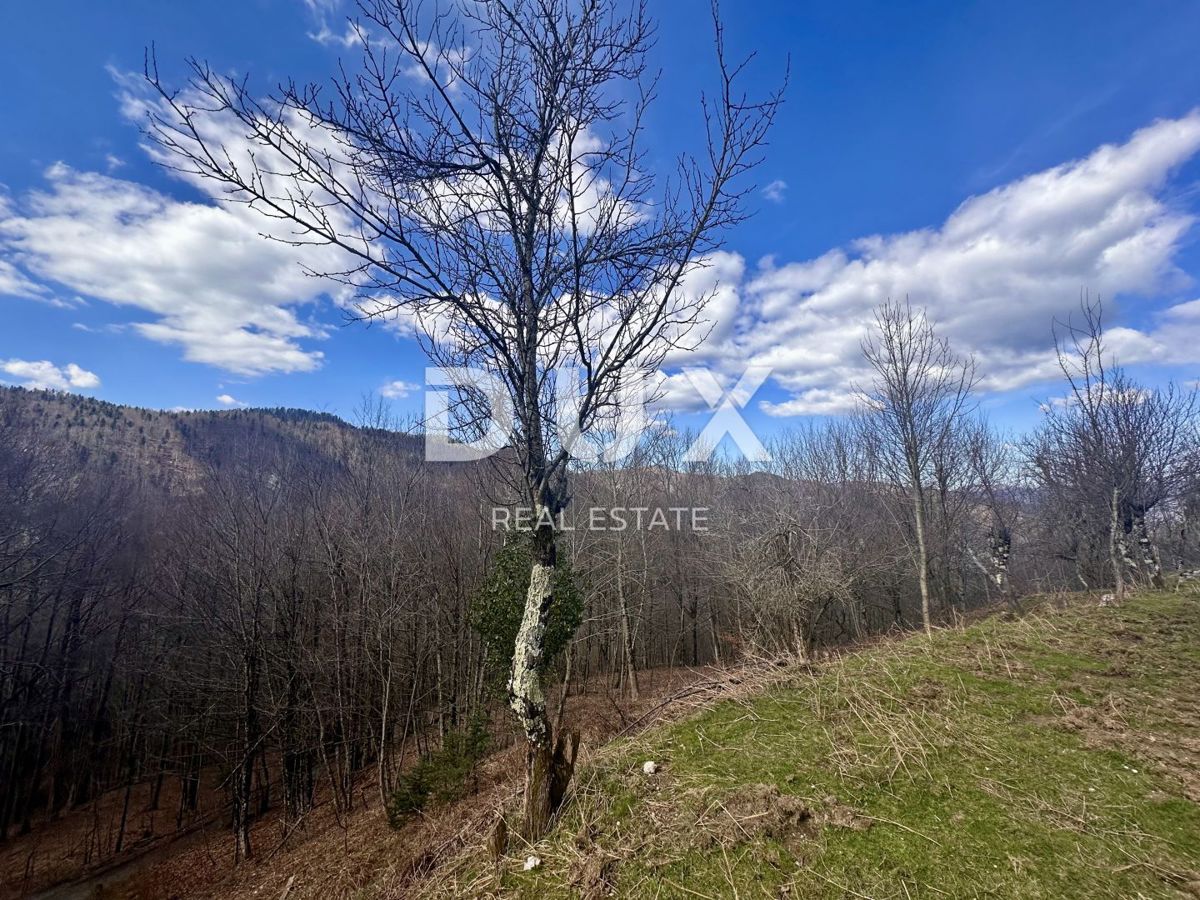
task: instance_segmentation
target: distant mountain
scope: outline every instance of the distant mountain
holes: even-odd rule
[[[310,461],[338,467],[348,454],[390,451],[418,459],[423,455],[423,437],[393,430],[357,427],[330,413],[289,408],[192,411],[163,411],[120,405],[75,394],[0,386],[0,446],[30,447],[39,444],[51,446],[73,467],[93,475],[118,474],[171,495],[188,494],[206,468],[217,468],[246,453],[267,456],[281,453]]]

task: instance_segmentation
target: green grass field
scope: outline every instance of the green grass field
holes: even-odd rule
[[[969,628],[887,642],[805,671],[788,672],[782,682],[675,724],[603,748],[579,774],[574,796],[552,835],[533,848],[516,848],[496,867],[479,854],[461,861],[436,892],[531,897],[925,897],[1116,898],[1200,896],[1200,597],[1152,593],[1106,609],[1082,600],[1060,606],[1047,602],[1020,618],[995,616]],[[520,870],[527,852],[544,861],[532,873]],[[654,777],[641,774],[647,758],[663,766]]]

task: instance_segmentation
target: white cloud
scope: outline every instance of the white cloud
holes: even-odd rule
[[[307,309],[326,295],[339,305],[349,305],[354,291],[334,279],[311,277],[309,271],[341,272],[349,266],[343,252],[327,246],[289,246],[295,235],[291,225],[266,218],[242,203],[230,203],[221,186],[192,174],[173,173],[201,194],[196,202],[178,200],[134,182],[99,173],[78,171],[60,163],[46,170],[46,187],[11,201],[0,195],[0,257],[48,296],[61,285],[78,294],[148,313],[127,326],[147,339],[181,345],[185,358],[244,376],[313,370],[320,366],[324,355],[311,344],[327,336],[328,329],[313,321]],[[150,92],[141,75],[109,70],[119,89],[123,116],[142,126],[151,110],[164,114],[163,102]],[[252,152],[244,134],[226,117],[206,114],[196,121],[204,137],[242,162]],[[150,143],[143,148],[159,163],[179,162]],[[307,139],[333,148],[328,135],[311,128]],[[259,156],[266,170],[273,169],[273,160]],[[315,12],[333,5],[314,0]],[[0,279],[14,280],[5,269]]]
[[[66,366],[66,371],[69,383],[72,387],[83,388],[94,388],[100,385],[100,378],[92,372],[83,369],[74,363],[71,363]]]
[[[14,265],[0,257],[0,296],[10,296],[30,299],[45,300],[49,299],[49,292],[42,286],[35,283]],[[4,209],[0,206],[0,216]]]
[[[379,390],[380,393],[383,397],[391,399],[403,399],[409,396],[413,393],[421,390],[421,385],[415,383],[398,380],[394,380],[383,385]]]
[[[1112,314],[1122,304],[1184,286],[1189,280],[1175,265],[1174,257],[1194,217],[1162,199],[1163,189],[1172,171],[1200,151],[1200,110],[1177,120],[1159,121],[1141,130],[1124,144],[1103,146],[1083,159],[1033,174],[963,202],[940,226],[900,234],[871,236],[811,260],[783,264],[767,259],[757,272],[735,279],[739,267],[725,260],[722,290],[728,293],[717,310],[718,364],[732,374],[750,364],[772,366],[775,381],[789,395],[779,403],[761,402],[764,411],[780,416],[837,412],[853,405],[853,387],[866,377],[859,347],[875,306],[887,298],[907,298],[925,309],[960,351],[976,354],[984,391],[1008,391],[1057,377],[1051,338],[1052,321],[1077,311],[1081,290],[1104,297]],[[1200,362],[1200,304],[1172,306],[1148,329],[1110,328],[1109,345],[1127,363],[1147,361]]]
[[[325,329],[301,318],[298,309],[326,294],[344,295],[344,289],[332,281],[306,276],[299,260],[320,261],[326,248],[306,248],[306,252],[262,238],[263,220],[245,207],[179,201],[132,182],[56,164],[46,171],[47,189],[29,193],[18,209],[0,210],[0,248],[31,277],[61,285],[86,296],[149,313],[151,318],[132,324],[135,331],[155,341],[182,345],[185,358],[243,375],[313,370],[321,364],[322,354],[304,343],[325,336]],[[39,288],[9,264],[0,264],[0,288],[37,294]]]
[[[785,180],[775,179],[766,185],[761,192],[764,198],[773,203],[780,204],[784,203],[786,190],[788,186]]]
[[[869,236],[813,259],[780,264],[771,258],[750,269],[738,253],[719,252],[688,274],[684,292],[710,294],[711,334],[696,352],[671,354],[669,365],[710,365],[733,382],[747,365],[770,366],[785,397],[759,407],[778,416],[838,412],[853,404],[853,387],[866,379],[859,346],[875,306],[888,297],[909,299],[928,313],[960,351],[975,353],[986,391],[1009,391],[1057,377],[1050,337],[1051,322],[1076,310],[1081,289],[1126,303],[1187,284],[1173,260],[1194,216],[1163,199],[1170,172],[1200,151],[1200,112],[1144,128],[1123,144],[1103,146],[1084,158],[1024,177],[964,202],[939,225],[899,234]],[[324,248],[300,250],[259,236],[272,224],[242,205],[224,205],[211,184],[184,175],[185,182],[206,194],[204,202],[183,202],[129,181],[57,165],[46,171],[47,187],[12,202],[0,197],[0,291],[54,301],[50,284],[147,314],[130,327],[149,339],[181,345],[186,358],[242,375],[312,370],[321,364],[322,354],[311,345],[327,333],[302,313],[325,294],[344,304],[351,295],[341,284],[304,275],[301,259],[320,272],[347,268],[337,253]],[[1127,361],[1200,362],[1200,300],[1173,305],[1141,328],[1111,328],[1110,345]],[[156,102],[118,74],[125,115],[140,120]],[[245,152],[239,133],[218,121],[201,121],[207,138]],[[683,406],[699,401],[684,381],[668,377],[663,389]],[[417,386],[395,381],[380,388],[384,396],[403,397]],[[305,0],[314,16],[336,11],[336,0]],[[767,200],[782,201],[787,184],[776,180],[762,190]]]
[[[304,5],[313,16],[327,16],[336,12],[342,4],[342,0],[303,0]]]
[[[367,34],[356,22],[345,20],[343,29],[340,33],[333,28],[334,20],[346,19],[341,0],[302,0],[315,26],[314,30],[308,32],[308,38],[324,46],[335,45],[347,49],[364,44]]]
[[[48,360],[32,361],[16,359],[0,360],[0,371],[12,377],[22,386],[27,388],[65,391],[94,389],[101,385],[100,377],[72,362],[61,368]]]
[[[355,22],[348,22],[340,34],[332,30],[328,24],[323,24],[316,30],[308,33],[309,38],[323,46],[336,45],[346,49],[364,44],[365,38],[365,33]]]
[[[245,407],[247,404],[235,398],[227,392],[219,395],[215,398],[217,402],[223,406],[230,407]]]
[[[686,308],[706,298],[701,318],[696,329],[683,336],[669,335],[679,344],[667,354],[666,363],[668,367],[701,365],[713,362],[727,352],[737,327],[741,300],[739,288],[745,276],[745,261],[740,255],[726,251],[717,251],[699,262],[686,272],[681,284],[680,305]],[[692,393],[685,378],[681,384],[685,393]]]

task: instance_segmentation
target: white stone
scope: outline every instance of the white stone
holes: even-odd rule
[[[653,761],[645,761],[642,767],[643,773],[648,776],[653,775],[658,771],[658,764]]]
[[[537,856],[529,856],[526,860],[523,867],[526,872],[537,868],[540,866],[542,861]]]

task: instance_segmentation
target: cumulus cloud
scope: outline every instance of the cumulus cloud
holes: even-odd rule
[[[387,383],[382,386],[379,391],[382,396],[389,399],[404,399],[412,394],[421,390],[421,385],[411,382],[399,380],[395,380]]]
[[[299,250],[261,237],[262,222],[254,211],[210,203],[179,201],[133,182],[57,164],[45,172],[47,187],[27,195],[19,206],[0,211],[0,250],[10,260],[0,265],[0,291],[38,293],[31,279],[58,284],[84,295],[148,313],[151,317],[131,326],[148,339],[182,346],[185,358],[243,375],[313,370],[321,364],[322,354],[305,343],[325,336],[324,329],[301,317],[298,309],[324,295],[343,291],[340,285],[304,274]]]
[[[317,245],[294,246],[297,225],[267,218],[244,203],[230,203],[222,185],[177,167],[171,173],[201,194],[197,201],[184,201],[108,173],[80,171],[59,162],[45,172],[46,185],[9,204],[0,197],[0,287],[46,299],[64,287],[77,294],[147,313],[124,327],[154,341],[181,346],[185,358],[245,376],[315,370],[324,357],[312,344],[328,334],[305,309],[326,295],[343,308],[362,298],[338,279],[313,277],[312,272],[343,272],[357,265],[342,249]],[[208,146],[222,146],[236,164],[259,171],[272,192],[284,197],[297,188],[281,173],[290,167],[250,144],[240,124],[219,113],[200,113],[192,121]],[[126,119],[144,124],[148,116],[174,117],[161,98],[148,90],[143,77],[112,70]],[[342,149],[330,131],[304,119],[300,113],[284,110],[288,125],[312,145],[328,151],[337,166]],[[608,189],[602,178],[581,178],[582,209],[591,211]],[[170,167],[180,161],[150,141],[143,147],[151,158]],[[574,152],[584,159],[595,149],[595,137],[585,132]],[[312,15],[330,15],[338,4],[316,0],[308,4]],[[349,241],[356,232],[354,223],[342,220],[336,228]],[[413,316],[398,315],[393,326],[404,332]],[[204,105],[204,100],[185,91],[181,102]],[[337,221],[342,214],[331,204],[321,212]],[[422,326],[437,325],[436,315],[423,317]]]
[[[221,405],[227,407],[243,407],[248,405],[227,393],[223,393],[216,397],[216,401]]]
[[[181,346],[185,358],[246,376],[314,370],[322,364],[323,354],[312,345],[327,336],[327,329],[312,319],[312,307],[325,296],[342,306],[349,305],[354,291],[334,279],[312,277],[309,272],[341,272],[348,266],[343,252],[327,246],[290,246],[295,235],[288,224],[270,220],[241,203],[231,203],[219,185],[190,173],[173,173],[199,193],[196,201],[181,200],[109,173],[79,171],[58,162],[45,171],[45,186],[17,198],[0,197],[0,280],[0,291],[14,286],[50,303],[62,290],[144,312],[128,328],[151,340]],[[141,125],[152,110],[163,114],[162,101],[150,92],[141,76],[109,70],[118,87],[123,116]],[[252,151],[243,134],[226,116],[200,116],[197,122],[207,141],[224,146],[241,163]],[[156,162],[174,163],[160,147],[143,147]],[[266,170],[272,169],[272,159],[262,159]],[[327,7],[315,0],[314,10]],[[314,133],[313,141],[329,137]]]
[[[15,382],[26,388],[64,391],[93,389],[101,386],[100,378],[94,373],[84,369],[73,362],[61,367],[47,360],[31,361],[16,359],[0,360],[0,371],[13,378]]]
[[[726,259],[716,333],[724,335],[717,363],[733,374],[749,364],[771,366],[774,380],[788,395],[783,401],[759,404],[769,414],[784,416],[838,412],[853,405],[853,386],[866,376],[859,347],[875,306],[887,298],[907,298],[924,308],[960,351],[976,354],[984,391],[1012,390],[1056,377],[1050,324],[1076,311],[1082,289],[1110,298],[1144,298],[1188,283],[1173,259],[1194,216],[1167,203],[1161,194],[1173,170],[1200,151],[1200,111],[1177,120],[1159,121],[1137,132],[1124,144],[1103,146],[1084,158],[1033,174],[964,201],[940,226],[899,234],[870,236],[811,260],[781,264],[769,259],[756,271],[737,278],[737,265]],[[1166,309],[1155,326],[1111,328],[1108,342],[1124,361],[1200,362],[1200,300]]]
[[[769,367],[784,397],[758,405],[774,416],[835,413],[853,405],[853,386],[866,379],[859,347],[875,306],[890,296],[921,305],[960,351],[975,354],[985,391],[1012,391],[1057,377],[1050,336],[1051,320],[1069,317],[1084,289],[1122,305],[1182,289],[1189,281],[1174,260],[1194,216],[1164,199],[1171,172],[1200,151],[1200,112],[1147,126],[1124,143],[1102,146],[1084,158],[1029,175],[965,201],[941,223],[906,233],[869,236],[806,261],[747,263],[737,252],[718,252],[688,273],[683,292],[712,297],[706,311],[711,331],[698,349],[670,353],[663,392],[679,406],[703,408],[703,400],[679,368],[706,364],[731,385],[748,365]],[[327,334],[305,312],[324,295],[348,304],[351,292],[334,281],[306,276],[301,261],[316,271],[343,271],[346,261],[328,248],[297,248],[261,239],[269,223],[245,206],[225,204],[209,182],[181,175],[203,198],[187,203],[109,174],[81,172],[60,164],[47,170],[45,188],[12,201],[0,194],[0,292],[54,302],[60,288],[144,313],[130,327],[151,340],[180,345],[186,358],[242,375],[313,370],[323,359],[313,344]],[[1189,300],[1109,330],[1110,346],[1127,362],[1200,362],[1200,300]],[[117,75],[126,116],[140,121],[157,102],[137,89],[140,80]],[[242,153],[237,132],[218,121],[203,121],[206,137]],[[417,386],[395,381],[381,387],[383,396],[403,397]],[[314,16],[331,15],[337,0],[305,0]],[[787,184],[776,180],[762,190],[766,200],[783,201]],[[395,328],[413,328],[412,317],[400,315]],[[437,321],[419,322],[428,332]]]

